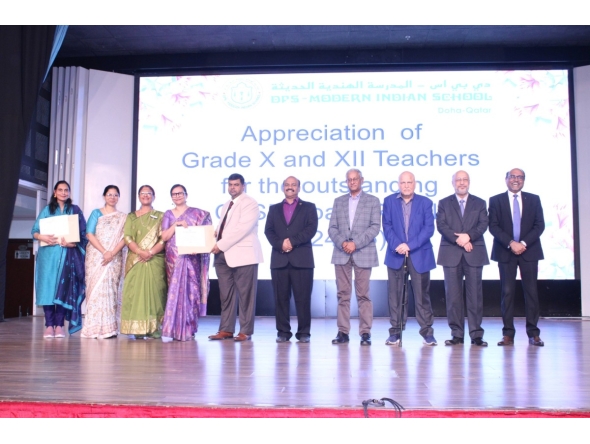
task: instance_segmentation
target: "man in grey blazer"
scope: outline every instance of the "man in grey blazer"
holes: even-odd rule
[[[343,344],[349,342],[350,322],[350,302],[352,290],[352,271],[354,270],[354,282],[359,314],[359,332],[361,336],[361,345],[371,345],[371,330],[373,318],[373,307],[369,292],[370,279],[372,267],[378,266],[378,260],[375,239],[381,228],[381,215],[380,202],[378,198],[362,191],[363,178],[361,172],[357,169],[352,169],[347,172],[346,176],[349,193],[335,199],[330,219],[329,234],[334,246],[331,264],[335,264],[335,269],[338,301],[337,316],[338,333],[332,344]]]
[[[451,330],[452,338],[445,341],[445,345],[451,346],[464,343],[464,331],[465,317],[463,295],[463,279],[465,277],[466,303],[469,333],[472,345],[481,346],[489,345],[483,339],[484,330],[481,326],[483,314],[483,301],[482,276],[483,266],[489,264],[485,242],[483,236],[488,227],[487,205],[485,201],[469,193],[470,177],[466,171],[458,171],[451,177],[455,193],[439,201],[436,220],[437,229],[442,236],[438,255],[437,264],[443,266],[444,273],[447,313],[448,323]]]

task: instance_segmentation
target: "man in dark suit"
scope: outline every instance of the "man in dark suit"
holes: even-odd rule
[[[514,345],[515,328],[513,318],[517,267],[520,271],[525,300],[526,330],[530,345],[539,346],[545,345],[540,336],[540,331],[537,325],[539,317],[539,304],[537,288],[538,261],[544,258],[540,239],[545,227],[543,212],[539,196],[521,191],[524,185],[525,175],[523,170],[516,168],[506,173],[507,192],[491,197],[489,204],[489,229],[494,239],[491,259],[498,262],[501,284],[501,308],[503,320],[503,338],[497,345],[502,346]]]
[[[349,342],[350,322],[350,301],[352,293],[352,274],[354,269],[354,282],[359,314],[359,332],[361,336],[361,346],[371,346],[371,331],[373,319],[373,306],[370,296],[370,278],[373,267],[378,266],[378,258],[375,239],[379,233],[381,225],[380,208],[380,203],[378,198],[362,191],[363,178],[359,169],[350,169],[346,175],[349,193],[335,199],[330,219],[329,235],[334,247],[331,261],[335,268],[338,304],[337,313],[338,332],[336,338],[332,340],[332,344],[344,344]]]
[[[488,227],[488,215],[485,201],[469,193],[470,178],[466,171],[458,171],[453,175],[452,182],[455,193],[439,201],[436,221],[438,231],[442,235],[439,250],[437,264],[443,266],[445,285],[447,316],[452,338],[445,341],[445,345],[464,344],[464,333],[465,315],[463,295],[463,279],[465,277],[466,303],[469,333],[471,343],[477,346],[488,346],[487,342],[483,341],[484,331],[481,326],[483,314],[483,301],[482,276],[483,266],[489,264],[489,260],[483,235]]]
[[[270,269],[275,302],[277,336],[276,342],[280,343],[289,341],[292,336],[289,313],[291,292],[293,292],[298,321],[298,326],[296,337],[300,342],[306,343],[310,341],[311,309],[311,297],[313,286],[314,265],[313,250],[311,241],[317,231],[318,221],[316,206],[312,203],[302,201],[298,196],[300,189],[300,181],[291,175],[283,183],[283,190],[285,197],[283,201],[270,207],[265,226],[265,234],[272,248]]]
[[[430,271],[436,267],[431,238],[434,233],[433,203],[429,198],[415,194],[416,181],[413,173],[406,171],[399,176],[399,192],[385,198],[383,209],[383,230],[387,245],[385,260],[388,270],[388,297],[391,327],[386,345],[399,345],[401,329],[405,329],[407,314],[407,303],[402,314],[402,303],[404,276],[404,261],[407,257],[408,270],[412,283],[416,312],[416,318],[420,327],[420,335],[424,338],[423,343],[428,346],[436,346],[437,342],[433,334],[433,313],[429,294],[430,282]]]

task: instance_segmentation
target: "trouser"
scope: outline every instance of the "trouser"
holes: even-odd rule
[[[343,333],[349,334],[350,330],[350,304],[352,289],[352,272],[354,268],[355,280],[354,278],[355,291],[358,305],[359,325],[359,334],[367,333],[370,334],[373,320],[373,305],[371,300],[369,291],[372,268],[363,268],[356,265],[351,255],[349,262],[344,265],[335,265],[338,304],[337,311],[337,320],[338,330]]]
[[[50,327],[59,326],[63,328],[66,309],[61,305],[56,304],[52,305],[45,305],[43,306],[45,317],[45,326]]]
[[[419,273],[415,270],[410,255],[407,260],[409,273],[411,280],[415,303],[416,319],[420,327],[420,335],[424,337],[433,336],[433,313],[429,294],[430,278],[430,272]],[[399,334],[402,328],[404,330],[407,318],[408,305],[407,300],[408,296],[406,288],[406,302],[402,316],[400,317],[403,290],[404,276],[404,268],[403,266],[396,270],[388,267],[388,296],[391,328],[389,330],[390,335]],[[402,319],[402,324],[400,327],[400,319]]]

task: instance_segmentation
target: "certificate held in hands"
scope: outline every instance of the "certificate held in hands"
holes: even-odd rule
[[[78,214],[74,214],[72,215],[64,215],[46,218],[39,220],[40,235],[52,235],[58,238],[64,238],[67,243],[76,243],[80,242],[79,223]],[[40,245],[41,247],[49,245],[46,242],[40,241]]]
[[[177,226],[175,229],[176,245],[178,250],[178,254],[197,254],[210,253],[215,244],[214,229],[213,225],[201,225],[199,226],[190,226],[186,228]]]

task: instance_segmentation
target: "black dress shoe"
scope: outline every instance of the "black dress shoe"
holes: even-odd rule
[[[349,341],[349,335],[339,331],[337,334],[336,338],[332,340],[332,344],[341,344],[348,343]]]
[[[471,340],[471,344],[474,345],[483,347],[487,347],[488,345],[489,344],[480,337],[478,337]]]
[[[529,344],[535,346],[544,346],[544,343],[539,336],[534,336],[536,337],[530,337],[529,340]]]
[[[445,340],[445,345],[450,346],[461,344],[464,344],[464,338],[457,337],[453,336],[452,339],[449,340]]]
[[[371,338],[370,334],[366,333],[363,333],[361,336],[360,346],[370,346],[371,344]]]
[[[496,344],[499,346],[513,346],[514,344],[514,339],[511,337],[507,336],[503,336],[503,339]]]

